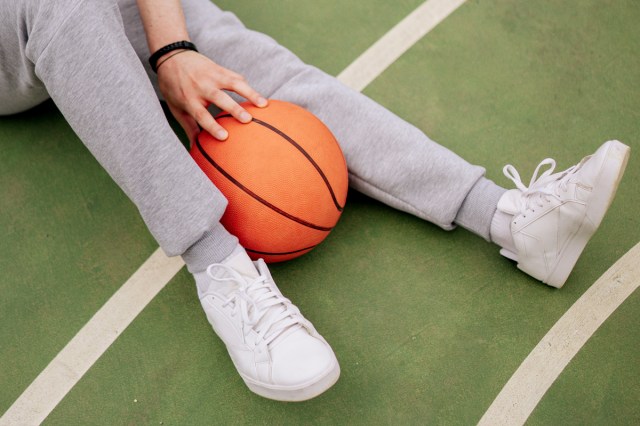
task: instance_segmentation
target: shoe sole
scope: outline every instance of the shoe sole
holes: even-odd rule
[[[321,394],[333,386],[339,378],[340,374],[340,368],[338,362],[334,358],[334,363],[320,379],[307,384],[292,386],[277,386],[261,383],[241,375],[245,383],[250,390],[259,395],[266,398],[279,401],[292,402],[298,402],[311,399]]]
[[[586,245],[599,226],[614,198],[619,184],[624,173],[630,154],[630,148],[619,141],[610,141],[600,171],[596,185],[593,189],[588,208],[582,223],[575,235],[567,243],[554,269],[543,282],[553,287],[560,288],[564,285]]]

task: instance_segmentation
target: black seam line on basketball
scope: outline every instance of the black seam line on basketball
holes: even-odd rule
[[[310,250],[316,247],[317,245],[297,250],[286,252],[274,252],[276,253],[259,251],[248,248],[245,247],[245,250],[252,253],[264,255],[273,255],[271,256],[284,255],[293,254],[305,251]]]
[[[201,153],[210,164],[214,167],[224,176],[240,189],[259,202],[285,217],[291,220],[310,228],[322,231],[331,231],[334,227],[325,227],[313,224],[290,214],[284,211],[260,197],[239,182],[227,172],[208,155],[202,147],[198,139],[196,137],[196,145]]]
[[[335,206],[341,213],[345,207],[340,205],[328,179],[320,167],[306,151],[296,142],[290,137],[275,127],[263,121],[256,118],[252,118],[252,121],[278,134],[300,151],[314,167],[323,180],[329,191]],[[218,118],[223,118],[232,117],[229,114],[218,116]]]

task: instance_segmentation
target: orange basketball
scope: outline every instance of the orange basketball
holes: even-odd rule
[[[228,131],[229,137],[222,143],[206,132],[201,132],[190,153],[200,167],[230,202],[221,221],[228,231],[236,236],[252,258],[264,258],[267,263],[292,259],[310,251],[323,241],[338,221],[346,201],[348,182],[346,163],[338,143],[327,127],[315,116],[301,107],[282,101],[271,100],[267,108],[259,108],[245,102],[243,106],[253,117],[253,121],[244,125],[225,112],[215,118]]]

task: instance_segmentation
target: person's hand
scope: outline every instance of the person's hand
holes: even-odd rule
[[[267,105],[267,100],[251,87],[242,76],[217,64],[199,53],[189,51],[180,53],[169,59],[162,58],[159,62],[158,73],[159,88],[172,113],[185,131],[191,143],[194,142],[201,128],[219,140],[224,140],[229,136],[224,128],[219,125],[206,108],[212,103],[241,122],[248,123],[252,119],[251,115],[227,94],[225,90],[234,92],[251,102],[258,107],[263,107]],[[171,51],[167,56],[176,53]]]

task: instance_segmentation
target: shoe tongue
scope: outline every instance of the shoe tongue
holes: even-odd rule
[[[245,250],[239,247],[222,263],[238,273],[250,283],[260,277],[260,275],[268,275],[268,270],[264,263],[259,263],[260,271],[247,255]],[[277,327],[277,323],[271,323],[277,316],[286,310],[284,304],[277,304],[267,308],[255,326],[258,330],[264,327]],[[271,298],[259,301],[262,297],[271,290],[264,288],[249,288],[249,295],[257,302],[257,309],[263,309],[263,303],[268,303]],[[220,286],[218,289],[224,293],[229,294],[233,293],[237,287],[232,284]],[[214,268],[211,273],[217,277],[227,277],[227,272],[222,268]],[[296,325],[277,331],[279,336],[293,327],[301,327]],[[268,330],[267,337],[274,331]],[[287,319],[282,319],[279,321],[284,321]],[[275,294],[271,297],[277,297]]]
[[[221,263],[239,274],[244,279],[249,283],[260,276],[255,266],[242,247],[238,246],[230,256]],[[232,281],[219,281],[219,279],[231,278],[231,275],[226,268],[218,267],[212,267],[208,273],[215,279],[214,287],[216,292],[228,295],[234,292],[237,288],[237,284]]]
[[[254,264],[249,257],[244,249],[239,249],[241,250],[236,250],[222,263],[231,268],[237,272],[245,278],[253,280],[259,277],[259,273]]]
[[[501,211],[507,214],[511,215],[515,215],[519,213],[520,209],[520,201],[522,197],[522,192],[518,189],[511,189],[503,194],[499,200],[497,208]]]

